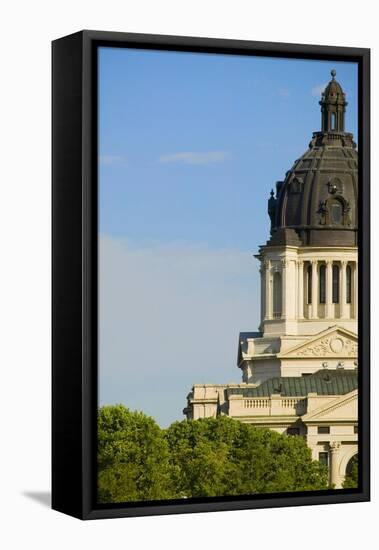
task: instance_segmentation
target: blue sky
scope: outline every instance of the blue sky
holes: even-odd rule
[[[120,402],[151,414],[163,425],[181,417],[186,395],[194,382],[239,382],[240,374],[235,364],[239,331],[257,330],[259,306],[258,266],[252,255],[268,238],[267,200],[271,189],[307,148],[313,131],[320,129],[320,93],[330,78],[330,69],[335,68],[348,100],[346,128],[357,136],[357,65],[350,63],[101,48],[99,52],[99,124],[100,314],[100,379],[100,404]]]

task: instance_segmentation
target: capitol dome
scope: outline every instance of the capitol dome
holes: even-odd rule
[[[336,71],[331,71],[332,79],[321,96],[321,131],[314,132],[308,149],[294,164],[286,174],[285,180],[276,183],[276,194],[272,190],[268,205],[268,211],[271,221],[271,236],[267,246],[289,245],[300,246],[357,246],[357,228],[358,156],[352,133],[345,132],[345,114],[347,103],[341,86],[335,79]]]

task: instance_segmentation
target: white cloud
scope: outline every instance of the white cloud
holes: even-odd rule
[[[99,164],[102,166],[106,166],[125,165],[126,163],[126,159],[124,156],[120,155],[100,155],[99,158]]]
[[[159,157],[159,163],[179,163],[197,165],[203,165],[213,163],[222,162],[228,157],[228,153],[223,151],[211,151],[207,152],[181,152],[163,155]]]
[[[146,246],[142,248],[131,247],[126,240],[102,236],[100,242],[99,283],[100,287],[99,316],[100,335],[99,340],[99,392],[101,404],[122,402],[133,409],[137,408],[155,417],[164,426],[176,419],[183,419],[182,410],[186,403],[186,396],[194,383],[241,381],[241,374],[235,363],[239,331],[257,330],[259,311],[259,280],[258,265],[250,252],[228,249],[214,250],[204,246],[179,243]]]
[[[323,83],[315,86],[311,89],[311,92],[312,96],[319,97],[324,91],[327,85],[327,83]]]

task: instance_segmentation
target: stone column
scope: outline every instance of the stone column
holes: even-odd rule
[[[327,259],[329,260],[326,260],[326,318],[331,318],[334,316],[333,313],[332,290],[332,260]]]
[[[329,478],[331,487],[340,488],[340,480],[338,472],[338,467],[339,451],[341,446],[341,442],[331,442],[329,445],[330,449],[329,456],[330,460],[329,469]]]
[[[271,261],[266,259],[265,264],[265,287],[266,291],[265,302],[265,319],[272,319],[272,300],[271,283],[270,278],[271,280]]]
[[[266,294],[265,283],[265,271],[264,264],[261,260],[261,265],[259,270],[260,274],[261,290],[261,297],[260,318],[260,322],[262,323],[265,317],[265,308],[266,310],[265,301]]]
[[[298,274],[298,289],[297,293],[298,301],[298,310],[297,314],[299,319],[303,319],[304,317],[304,264],[303,260],[298,260],[297,264]]]
[[[358,316],[358,263],[354,261],[353,272],[353,283],[352,296],[353,304],[354,316],[357,320]]]
[[[249,380],[250,382],[252,377],[253,361],[249,360],[248,361],[244,361],[243,371],[242,380],[245,383],[249,383]]]
[[[340,290],[340,317],[343,318],[347,318],[348,316],[347,312],[346,293],[346,273],[347,261],[343,260],[342,259],[340,270],[341,268]]]
[[[288,289],[287,280],[289,261],[285,259],[284,258],[281,262],[281,270],[282,292],[282,318],[286,319],[288,316],[288,298],[287,293]]]
[[[318,272],[317,268],[318,264],[317,260],[312,260],[312,305],[311,312],[312,310],[311,318],[316,319],[318,318]]]

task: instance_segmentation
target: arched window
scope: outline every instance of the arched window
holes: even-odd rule
[[[312,266],[310,265],[308,265],[307,272],[307,303],[310,304],[312,303]]]
[[[333,200],[329,202],[329,209],[330,223],[333,225],[337,225],[342,224],[343,218],[343,209],[342,205],[340,201],[336,199]]]
[[[332,112],[331,115],[331,130],[336,130],[336,113]]]
[[[326,269],[325,265],[322,264],[319,269],[319,303],[321,304],[325,304],[326,302]]]
[[[346,270],[346,302],[350,304],[351,303],[352,293],[352,270],[350,265],[347,265]]]
[[[282,314],[282,278],[280,272],[275,272],[273,278],[273,318],[280,318]]]
[[[340,271],[339,266],[334,264],[332,270],[332,302],[336,304],[339,303],[339,298],[340,276]]]

